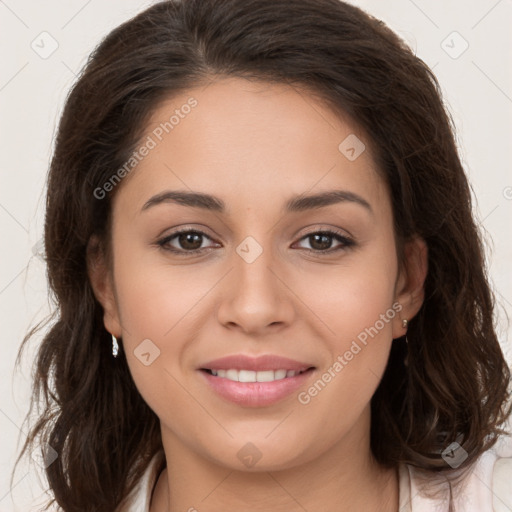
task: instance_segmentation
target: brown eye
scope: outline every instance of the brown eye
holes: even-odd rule
[[[355,245],[354,241],[343,234],[333,231],[321,231],[319,232],[311,233],[302,238],[301,241],[307,240],[309,242],[310,248],[306,247],[301,247],[312,252],[325,253],[329,253],[349,248]],[[337,246],[333,247],[334,240],[338,242]]]
[[[200,248],[202,244],[202,234],[195,232],[188,232],[186,233],[182,233],[178,235],[177,240],[181,248],[189,250],[196,250]]]
[[[309,235],[310,243],[311,247],[316,250],[325,250],[330,248],[334,238],[330,236],[322,233],[318,234]]]
[[[158,245],[164,249],[172,252],[184,254],[199,252],[211,247],[203,247],[203,243],[205,239],[212,240],[209,236],[200,231],[187,229],[173,233],[158,242]]]

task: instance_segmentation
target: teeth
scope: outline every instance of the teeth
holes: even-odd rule
[[[274,372],[275,374],[275,380],[280,380],[286,377],[287,375],[287,371],[285,370],[278,370]],[[295,372],[292,373],[295,374]],[[294,375],[289,375],[292,376]]]
[[[238,380],[238,374],[237,370],[231,369],[224,372],[226,373],[225,377],[230,380]]]
[[[269,370],[265,371],[260,371],[256,373],[256,378],[257,382],[271,382],[275,380],[281,379],[283,377],[278,376],[277,373],[272,370]]]
[[[226,370],[220,369],[217,370],[213,369],[211,371],[212,375],[234,381],[247,383],[262,382],[271,382],[277,380],[281,380],[285,378],[293,377],[303,372],[301,371],[286,370],[284,369],[259,371],[230,369]]]
[[[230,372],[234,372],[233,376],[240,382],[257,382],[257,373],[261,373],[259,372],[252,371],[246,370],[242,370],[238,371],[234,370],[227,370]],[[227,374],[225,378],[228,378]],[[232,377],[231,380],[235,380]],[[237,377],[236,373],[237,375],[238,373],[238,379]]]

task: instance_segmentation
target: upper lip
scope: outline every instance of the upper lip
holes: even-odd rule
[[[224,357],[206,362],[199,367],[202,369],[214,370],[222,369],[227,370],[231,369],[259,371],[285,369],[285,370],[302,371],[313,367],[313,365],[283,357],[275,355],[265,355],[257,357],[253,357],[241,354]]]

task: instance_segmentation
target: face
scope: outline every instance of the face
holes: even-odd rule
[[[141,143],[149,149],[119,186],[113,199],[112,272],[92,274],[94,289],[105,310],[105,327],[120,339],[138,391],[160,419],[164,446],[184,450],[227,467],[250,470],[246,455],[259,458],[257,469],[281,469],[304,463],[330,450],[361,444],[367,439],[370,400],[385,369],[393,337],[403,336],[402,318],[411,318],[419,309],[424,271],[413,249],[409,274],[399,272],[389,191],[376,169],[365,134],[305,93],[290,87],[234,78],[220,80],[169,99],[154,112]]]

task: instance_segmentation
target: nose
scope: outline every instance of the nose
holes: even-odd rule
[[[263,250],[256,259],[246,258],[242,252],[233,254],[233,268],[229,273],[222,289],[222,299],[217,312],[218,320],[222,325],[231,329],[237,329],[247,334],[262,335],[280,330],[292,323],[295,313],[291,283],[287,283],[287,278],[282,266],[278,265],[270,250]]]

